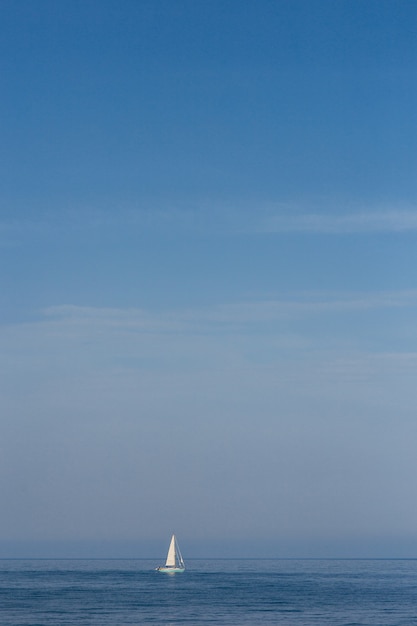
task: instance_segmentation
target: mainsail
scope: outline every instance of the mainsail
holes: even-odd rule
[[[176,542],[175,535],[172,535],[167,557],[166,562],[166,567],[175,567],[176,565]]]

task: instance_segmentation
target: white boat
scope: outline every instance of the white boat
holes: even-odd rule
[[[168,573],[185,572],[185,566],[179,547],[178,543],[174,534],[173,533],[171,540],[169,548],[165,565],[157,567],[156,570],[161,572]]]

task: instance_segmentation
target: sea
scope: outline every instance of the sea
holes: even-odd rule
[[[213,625],[358,626],[417,626],[417,560],[196,560],[188,561],[185,573],[165,574],[155,571],[156,562],[145,560],[0,560],[0,626],[121,626],[145,624],[154,625]]]

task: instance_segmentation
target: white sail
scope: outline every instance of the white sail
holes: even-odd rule
[[[167,557],[166,562],[166,567],[175,567],[176,565],[176,544],[175,535],[172,535]]]

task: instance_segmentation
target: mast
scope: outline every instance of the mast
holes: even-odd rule
[[[182,568],[186,567],[185,566],[182,555],[180,550],[179,545],[175,537],[175,542],[176,554],[178,561],[178,565]]]

